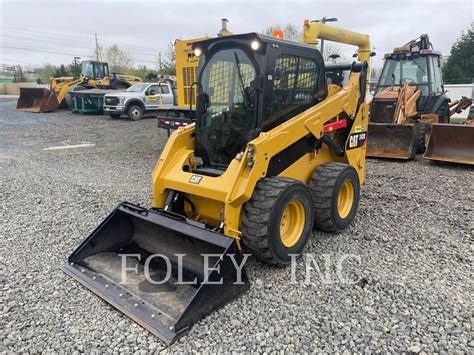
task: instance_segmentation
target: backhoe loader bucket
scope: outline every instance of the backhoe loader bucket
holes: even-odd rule
[[[20,88],[20,96],[18,100],[16,109],[20,111],[29,112],[51,112],[56,110],[59,105],[55,92],[49,90],[45,88]]]
[[[167,343],[171,343],[188,331],[194,323],[215,309],[234,299],[249,288],[249,282],[242,264],[243,257],[237,250],[235,240],[197,225],[186,222],[185,218],[163,212],[149,210],[124,202],[118,206],[72,254],[63,270],[99,296]]]
[[[437,161],[474,165],[474,126],[455,124],[433,124],[431,133],[424,157],[426,159]]]
[[[368,133],[367,150],[366,155],[370,157],[382,158],[403,159],[409,160],[414,158],[416,154],[416,132],[415,125],[411,124],[399,125],[401,124],[369,123]]]

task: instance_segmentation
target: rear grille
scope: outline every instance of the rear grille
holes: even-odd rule
[[[118,105],[119,101],[120,100],[116,97],[106,97],[105,100],[105,104],[108,105]]]
[[[196,81],[197,73],[197,67],[184,67],[183,70],[183,81],[184,97],[184,101],[186,105],[189,105],[191,100],[190,93],[190,89],[192,85],[192,83]],[[194,104],[195,102],[196,89],[194,86],[193,88],[192,99]]]

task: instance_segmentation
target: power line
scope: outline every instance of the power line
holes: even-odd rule
[[[50,43],[59,45],[63,45],[62,44],[55,42],[51,40],[36,38],[31,38],[19,36],[17,36],[6,34],[0,34],[0,37],[5,37],[23,39],[28,41],[41,42]],[[87,47],[74,45],[71,45],[70,47],[86,49],[91,49],[91,47]]]
[[[12,46],[6,46],[2,44],[0,47],[3,48],[22,50],[37,52],[49,53],[56,54],[72,56],[77,56],[89,58],[92,58],[93,56],[89,54],[85,54],[73,53],[56,51],[47,49],[33,48],[28,48]],[[157,62],[139,58],[133,58],[135,62],[139,63],[156,64],[156,63]]]
[[[36,64],[29,62],[22,61],[13,59],[6,58],[2,58],[2,61],[7,62],[7,61],[26,64],[32,65],[36,65]]]
[[[28,41],[41,42],[55,44],[63,46],[62,45],[64,44],[56,42],[58,40],[67,41],[70,46],[71,47],[75,48],[79,48],[93,50],[90,46],[84,46],[76,45],[72,42],[68,40],[60,39],[46,39],[29,37],[19,36],[8,34],[4,34],[0,33],[0,37],[16,38],[21,39]],[[152,54],[152,52],[145,52],[132,49],[133,50],[129,50],[121,45],[119,46],[125,49],[132,54],[136,54],[155,58],[157,54]],[[99,41],[103,41],[102,39]],[[79,43],[83,43],[85,42],[81,42]],[[98,45],[98,43],[95,44]]]
[[[20,32],[21,34],[28,35],[34,34],[35,35],[34,39],[37,39],[38,36],[45,37],[49,39],[57,40],[62,41],[70,42],[72,41],[63,37],[73,37],[77,38],[86,39],[93,41],[94,37],[92,34],[90,38],[87,37],[70,35],[66,34],[59,34],[50,32],[40,31],[33,30],[19,29],[12,27],[4,26],[0,26],[0,29],[4,27],[6,31],[13,32]],[[150,55],[154,55],[153,50],[147,47],[138,46],[134,44],[119,42],[107,39],[100,38],[100,42],[105,42],[119,45],[123,47],[130,47],[131,51],[140,52],[140,54]],[[87,42],[79,41],[75,40],[76,43],[80,43],[89,45],[91,42]],[[57,38],[62,37],[64,38]]]
[[[6,46],[2,44],[0,47],[3,48],[15,49],[22,50],[33,51],[40,52],[58,54],[72,56],[90,57],[90,55],[86,54],[82,54],[74,53],[76,54],[63,52],[48,50],[49,49],[30,48],[26,48],[10,46]]]
[[[68,37],[72,37],[84,39],[89,39],[93,36],[90,37],[80,36],[68,34],[60,33],[62,34],[57,33],[49,32],[38,30],[27,30],[25,29],[8,26],[0,26],[0,28],[5,28],[3,29],[19,32],[28,32],[37,34],[39,33],[46,34],[50,36]]]

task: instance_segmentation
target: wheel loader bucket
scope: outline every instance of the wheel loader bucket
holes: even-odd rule
[[[455,124],[433,124],[431,134],[428,143],[424,158],[431,160],[445,162],[450,162],[463,164],[474,165],[474,126]]]
[[[49,90],[45,88],[20,88],[20,96],[18,100],[16,109],[19,111],[30,112],[51,112],[56,110],[59,105],[55,92]]]
[[[192,324],[226,303],[237,297],[250,287],[242,262],[246,259],[238,252],[234,239],[187,222],[183,218],[163,212],[149,210],[124,202],[118,206],[72,254],[63,268],[65,272],[142,326],[169,344],[190,330]]]
[[[415,141],[416,135],[415,125],[411,124],[402,125],[398,124],[373,123],[369,123],[368,133],[367,150],[366,156],[370,157],[400,159],[404,159],[408,160],[414,158],[416,153],[416,145]]]

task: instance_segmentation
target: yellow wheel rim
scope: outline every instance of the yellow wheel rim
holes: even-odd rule
[[[346,218],[349,214],[352,208],[354,201],[355,192],[353,183],[349,180],[346,180],[343,184],[339,192],[338,199],[338,213],[341,218]]]
[[[304,229],[305,221],[305,210],[304,206],[302,202],[298,200],[292,200],[286,207],[281,217],[280,226],[280,237],[283,245],[288,248],[294,246],[300,240],[302,233]]]

